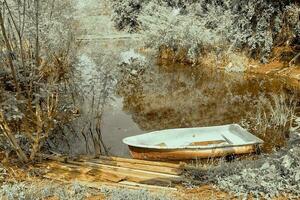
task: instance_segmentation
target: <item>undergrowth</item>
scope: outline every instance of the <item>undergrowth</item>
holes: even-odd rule
[[[293,47],[298,46],[298,41],[300,29],[300,11],[299,4],[295,0],[284,1],[262,0],[258,1],[254,0],[245,1],[227,0],[216,0],[212,1],[200,0],[175,1],[161,0],[150,1],[132,0],[115,1],[114,8],[115,14],[113,18],[118,29],[128,29],[131,31],[140,31],[145,36],[146,46],[153,48],[157,50],[161,47],[165,46],[175,51],[183,49],[186,53],[187,57],[193,61],[201,56],[208,51],[217,54],[235,51],[247,53],[249,57],[259,60],[264,63],[268,61],[274,48],[287,45]],[[293,50],[290,60],[296,55],[298,50]]]
[[[124,189],[117,188],[119,189],[113,189],[103,188],[101,191],[104,193],[107,198],[107,200],[153,200],[151,199],[160,200],[169,200],[173,199],[170,194],[165,194],[167,193],[163,191],[160,193],[156,192],[156,193],[148,191],[149,190],[132,190]]]
[[[264,148],[264,152],[270,152],[273,150],[277,150],[281,147],[285,145],[290,135],[294,122],[296,118],[296,105],[297,101],[292,97],[288,97],[285,93],[280,94],[276,94],[272,94],[259,96],[258,100],[255,100],[254,107],[253,111],[248,114],[246,118],[241,121],[242,125],[247,129],[265,141]]]
[[[287,147],[280,150],[269,155],[264,155],[255,160],[237,160],[229,163],[227,162],[221,162],[218,166],[212,165],[204,166],[199,166],[195,168],[189,168],[186,175],[190,178],[200,181],[204,184],[214,184],[215,187],[234,195],[239,198],[249,198],[250,196],[256,198],[273,199],[276,197],[284,197],[292,199],[297,199],[300,195],[299,191],[300,169],[299,163],[300,155],[299,136],[293,135],[293,138],[291,138]]]
[[[70,185],[60,185],[56,183],[52,182],[40,182],[39,184],[30,182],[18,182],[14,183],[6,183],[1,186],[0,191],[0,197],[9,200],[16,200],[14,199],[23,200],[39,200],[53,198],[61,200],[67,200],[71,199],[78,200],[83,200],[93,195],[93,193],[89,191],[89,189],[75,182]]]
[[[50,3],[49,1],[34,1],[0,0],[0,37],[1,53],[0,62],[1,66],[0,73],[0,90],[1,94],[0,99],[0,133],[4,142],[1,146],[9,147],[11,148],[6,150],[15,150],[21,161],[26,162],[30,160],[34,160],[37,155],[50,135],[56,132],[57,128],[63,126],[73,120],[76,116],[76,107],[74,97],[76,90],[76,86],[73,81],[74,67],[74,57],[76,50],[76,46],[74,42],[72,20],[72,4],[68,0]]]

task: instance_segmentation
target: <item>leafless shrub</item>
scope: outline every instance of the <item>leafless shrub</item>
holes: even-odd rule
[[[102,123],[105,106],[107,106],[113,99],[113,95],[115,91],[115,87],[118,70],[111,66],[110,57],[106,55],[102,55],[96,60],[84,54],[81,58],[81,67],[85,68],[88,67],[90,68],[83,71],[87,72],[83,75],[81,84],[82,91],[85,95],[82,101],[84,105],[83,108],[85,110],[82,114],[81,120],[86,122],[81,131],[83,135],[89,132],[89,134],[93,140],[94,151],[87,148],[88,153],[92,153],[96,156],[103,155],[108,155],[109,151],[102,138]],[[98,63],[97,68],[95,63]],[[86,141],[86,142],[88,146],[88,141]]]
[[[2,0],[0,3],[0,23],[1,27],[0,42],[3,47],[1,61],[4,67],[2,71],[0,90],[2,94],[0,100],[0,133],[4,134],[22,161],[28,161],[27,154],[30,154],[28,159],[33,160],[47,139],[54,131],[58,127],[72,120],[75,109],[74,100],[71,93],[74,91],[72,81],[72,66],[74,51],[74,41],[71,32],[71,27],[70,20],[72,16],[67,8],[71,8],[70,1],[44,1],[40,0],[22,1],[12,1]],[[21,140],[25,141],[26,146],[20,144]],[[27,145],[30,149],[25,149]]]

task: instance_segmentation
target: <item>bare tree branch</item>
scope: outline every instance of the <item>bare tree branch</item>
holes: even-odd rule
[[[0,129],[11,144],[12,146],[15,150],[17,154],[21,161],[25,163],[28,162],[28,158],[27,157],[21,148],[16,140],[16,139],[8,125],[6,121],[2,112],[0,112]]]
[[[298,60],[300,60],[300,51],[289,63],[289,67],[291,67],[297,63],[297,59]],[[300,61],[298,61],[298,62],[299,62]]]
[[[9,13],[11,19],[13,23],[13,24],[18,36],[20,49],[21,53],[21,58],[23,70],[25,68],[24,53],[23,43],[22,39],[22,35],[20,29],[17,25],[10,9],[8,4],[6,0],[4,0],[4,2],[6,6]]]
[[[39,0],[35,0],[35,13],[36,17],[35,21],[36,25],[35,23],[36,33],[36,40],[35,43],[36,41],[35,53],[36,66],[37,70],[40,64],[39,59],[39,49],[40,51],[39,42]]]
[[[11,72],[13,77],[14,82],[17,93],[17,97],[20,93],[20,90],[19,85],[17,80],[16,71],[16,70],[13,63],[12,53],[13,51],[7,36],[2,13],[2,11],[0,8],[0,23],[2,34],[3,35],[6,46],[7,49],[9,53],[8,57],[9,67],[11,68]]]

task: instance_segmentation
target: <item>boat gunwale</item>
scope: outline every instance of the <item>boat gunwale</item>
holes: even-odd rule
[[[189,149],[196,150],[210,150],[226,148],[242,147],[247,146],[251,146],[261,145],[262,143],[257,142],[255,143],[248,143],[236,145],[230,145],[214,146],[210,145],[212,146],[186,146],[175,148],[165,147],[153,148],[149,146],[150,147],[141,147],[137,145],[133,146],[134,145],[127,145],[130,147],[142,148],[146,149],[161,150],[185,150]]]

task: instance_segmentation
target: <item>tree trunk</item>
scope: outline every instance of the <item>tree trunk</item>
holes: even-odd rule
[[[3,132],[6,137],[11,144],[12,146],[15,150],[20,160],[24,163],[28,162],[28,159],[24,152],[20,147],[6,121],[4,118],[4,117],[3,113],[0,113],[0,128]]]
[[[5,44],[7,49],[9,53],[8,60],[9,67],[11,68],[11,72],[13,77],[14,82],[17,93],[17,97],[20,93],[20,90],[19,85],[17,80],[16,71],[16,70],[13,63],[12,54],[12,48],[10,44],[7,36],[6,31],[4,24],[4,22],[1,10],[0,11],[0,25],[3,37],[4,37]]]

